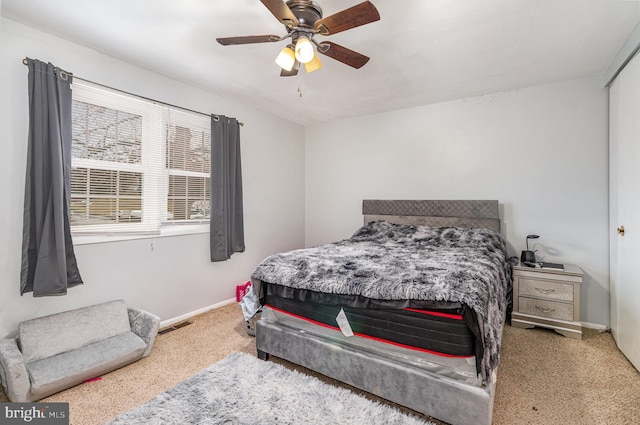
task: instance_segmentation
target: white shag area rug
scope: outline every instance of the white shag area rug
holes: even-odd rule
[[[293,371],[281,365],[263,361],[246,353],[234,353],[142,405],[111,420],[110,425],[198,424],[253,425],[276,424],[280,425],[327,424],[434,425],[417,417],[408,415],[391,406],[371,401],[346,389],[325,384],[317,378]]]

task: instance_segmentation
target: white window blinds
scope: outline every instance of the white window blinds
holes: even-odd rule
[[[157,233],[162,223],[192,222],[207,219],[209,215],[210,137],[210,117],[174,110],[132,97],[76,83],[73,88],[72,125],[71,222],[73,233]]]
[[[168,115],[166,153],[166,165],[168,172],[168,182],[167,219],[175,221],[186,220],[208,220],[210,216],[210,180],[211,146],[210,118],[173,110],[169,110]]]

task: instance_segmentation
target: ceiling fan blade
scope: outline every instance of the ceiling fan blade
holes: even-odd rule
[[[261,0],[261,1],[277,19],[287,27],[291,27],[298,26],[299,22],[297,18],[293,13],[286,3],[281,0]]]
[[[236,45],[256,43],[273,42],[281,41],[281,37],[276,35],[257,35],[255,36],[243,36],[237,37],[217,38],[216,40],[222,45]]]
[[[318,48],[318,52],[352,67],[358,69],[365,65],[369,60],[370,58],[340,45],[327,41],[319,44]]]
[[[335,14],[316,21],[314,27],[320,34],[325,35],[334,34],[363,25],[380,20],[380,16],[378,11],[374,5],[368,1],[364,2]]]
[[[299,66],[300,65],[298,61],[296,60],[290,72],[284,69],[281,70],[280,76],[283,77],[294,76],[298,74]]]

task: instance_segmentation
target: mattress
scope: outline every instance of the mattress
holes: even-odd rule
[[[359,229],[349,238],[333,243],[276,254],[268,257],[257,266],[251,277],[254,289],[262,305],[266,302],[263,296],[272,288],[280,288],[277,295],[290,299],[348,308],[404,310],[395,314],[398,320],[415,322],[422,313],[405,309],[419,309],[442,308],[459,307],[464,321],[478,341],[475,351],[482,379],[489,382],[495,379],[495,371],[499,358],[499,335],[504,321],[511,284],[511,268],[504,240],[498,233],[487,229],[439,228],[400,225],[380,221],[369,223]],[[414,347],[443,352],[468,348],[469,334],[462,330],[458,340],[436,339],[428,342],[415,333],[401,335]],[[311,319],[326,323],[336,311],[330,311],[325,319]],[[371,316],[363,317],[357,319],[362,323],[374,321]],[[438,326],[444,326],[441,320],[429,320]],[[369,326],[370,332],[378,332],[375,326]],[[395,339],[382,336],[391,342]]]
[[[463,318],[461,308],[435,308],[427,309],[417,308],[383,309],[358,308],[340,305],[339,303],[323,304],[279,296],[268,291],[263,304],[275,310],[336,330],[340,329],[337,320],[338,313],[344,311],[349,327],[356,336],[448,357],[474,357],[476,353],[477,339]]]

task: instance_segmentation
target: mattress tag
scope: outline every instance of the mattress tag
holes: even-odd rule
[[[343,309],[342,308],[336,318],[337,323],[340,329],[345,336],[348,337],[354,336],[354,334]]]

